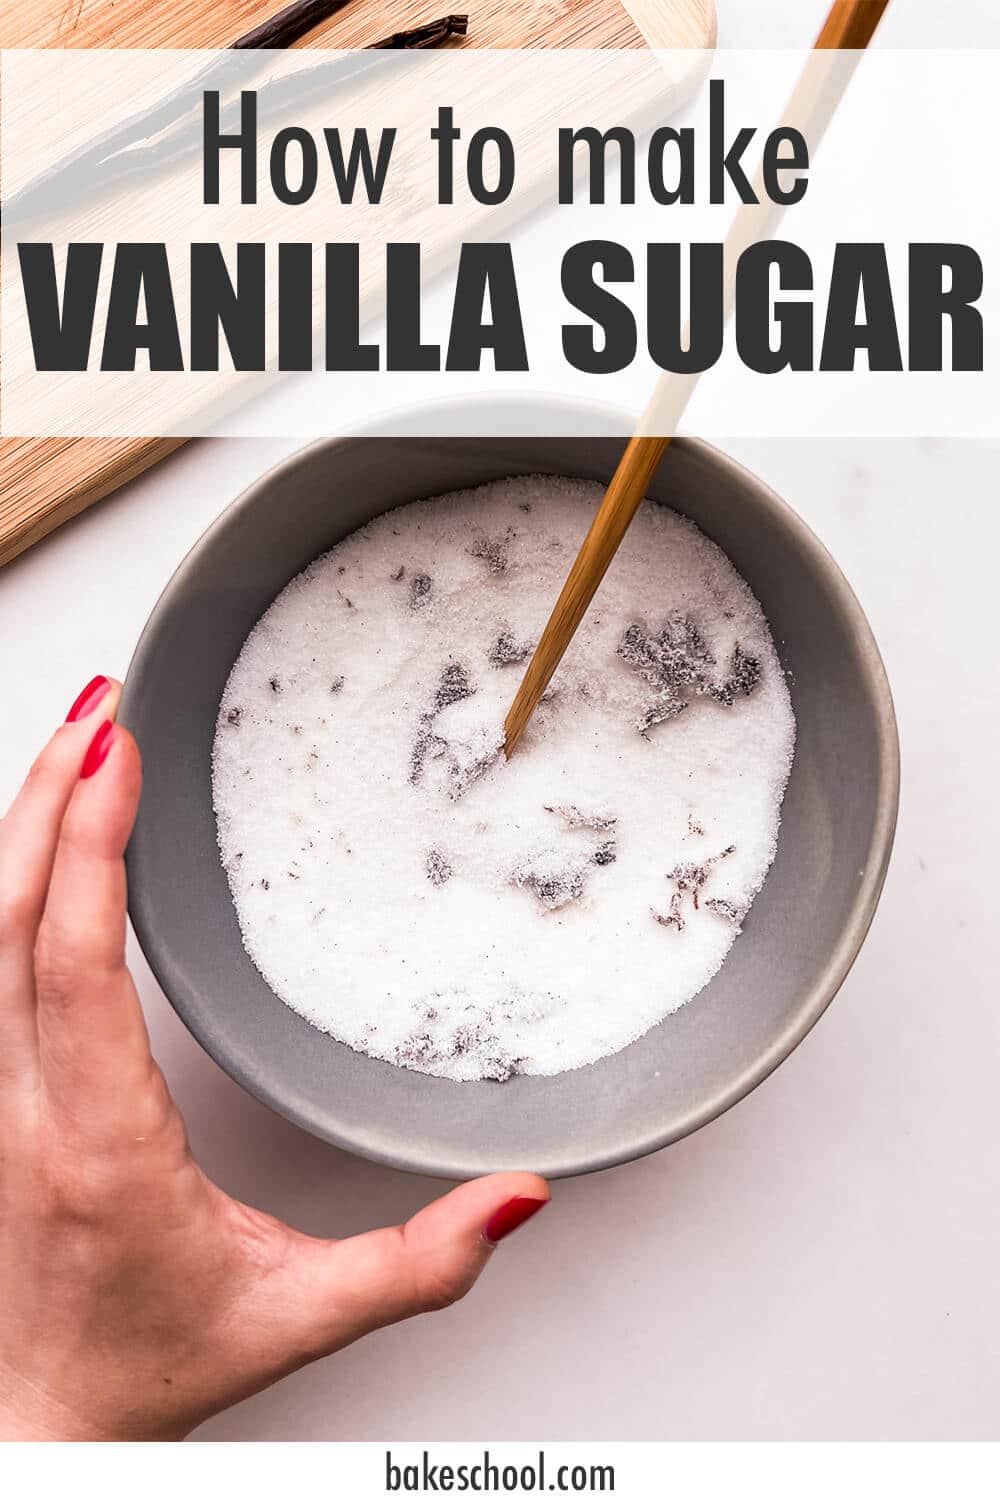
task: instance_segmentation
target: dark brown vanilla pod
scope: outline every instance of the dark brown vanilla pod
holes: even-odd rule
[[[291,46],[309,31],[349,4],[351,0],[294,0],[290,4],[230,44],[231,50],[264,49],[284,49]],[[468,31],[468,14],[446,16],[412,28],[407,28],[366,46],[365,50],[417,50],[436,47],[455,37],[464,37]]]
[[[284,49],[290,47],[310,30],[349,4],[351,0],[293,0],[293,2],[234,41],[230,46],[232,50],[266,49]]]
[[[216,58],[182,87],[68,154],[1,202],[8,227],[59,206],[60,210],[90,194],[89,172],[104,169],[101,189],[105,191],[150,170],[157,171],[185,159],[195,151],[201,134],[194,129],[188,132],[180,118],[190,113],[193,90],[207,88],[220,77],[224,62]],[[417,50],[433,48],[467,34],[468,15],[450,15],[371,43],[365,50]],[[351,81],[357,71],[346,57],[333,64],[320,64],[297,75],[291,82],[292,91],[308,99],[310,87],[324,91]],[[264,23],[223,50],[286,50],[279,41],[252,41],[273,23]],[[289,91],[278,86],[290,80],[277,80],[268,91],[277,100]],[[301,8],[295,4],[278,13],[273,22],[286,18],[285,24],[291,28],[290,12]],[[175,125],[175,133],[151,145],[143,144]],[[324,0],[327,15],[341,7]],[[305,28],[288,35],[294,40],[304,34]],[[317,9],[313,25],[322,19]]]
[[[438,47],[454,37],[465,37],[468,31],[468,14],[447,16],[423,25],[398,32],[378,42],[369,45],[370,50],[417,50]]]

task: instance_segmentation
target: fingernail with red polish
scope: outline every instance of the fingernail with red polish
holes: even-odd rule
[[[103,675],[97,675],[86,685],[75,700],[66,717],[66,723],[75,723],[89,715],[109,691],[111,684],[109,679]]]
[[[484,1228],[485,1238],[495,1245],[515,1230],[546,1205],[549,1200],[524,1197],[515,1197],[498,1208],[489,1219]]]
[[[81,766],[80,779],[86,779],[94,775],[104,763],[112,745],[116,727],[113,721],[107,720],[99,727],[90,743]]]

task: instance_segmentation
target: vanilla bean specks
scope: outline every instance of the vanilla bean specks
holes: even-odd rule
[[[772,857],[795,731],[786,682],[760,609],[724,555],[686,521],[655,505],[644,506],[511,762],[502,757],[502,726],[517,680],[601,497],[600,485],[528,475],[392,510],[345,539],[283,592],[247,639],[221,702],[212,775],[221,850],[246,948],[278,997],[316,1026],[371,1057],[457,1082],[484,1080],[517,1091],[519,1075],[550,1075],[595,1061],[628,1044],[703,990],[738,938]]]

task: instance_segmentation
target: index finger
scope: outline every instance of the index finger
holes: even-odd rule
[[[120,684],[104,676],[93,679],[75,701],[65,723],[59,728],[34,763],[23,786],[0,825],[0,1057],[18,1068],[23,1047],[35,1044],[33,955],[54,865],[62,824],[96,726],[114,716],[120,695]]]

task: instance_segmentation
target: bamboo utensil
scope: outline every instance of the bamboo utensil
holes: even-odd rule
[[[641,501],[671,439],[635,436],[630,440],[538,643],[505,721],[505,755],[510,758],[534,709],[545,690],[611,562]]]
[[[670,377],[658,386],[640,424],[640,433],[630,439],[537,645],[505,721],[505,756],[510,758],[617,551],[672,438],[641,434],[651,422],[662,426],[664,416],[671,431],[688,403],[699,376]],[[890,0],[835,0],[814,46],[814,53],[829,50],[862,50],[869,45]],[[850,71],[836,77],[831,91],[826,70],[806,67],[788,107],[787,119],[809,123],[814,143],[821,136],[845,90]],[[731,310],[733,281],[732,270],[743,248],[764,237],[764,229],[775,217],[774,205],[764,198],[738,212],[726,243],[725,314]]]
[[[815,45],[815,50],[864,50],[869,45],[890,0],[833,0],[833,4]]]

